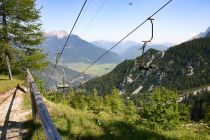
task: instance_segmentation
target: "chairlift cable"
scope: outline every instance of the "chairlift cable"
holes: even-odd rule
[[[133,33],[144,24],[149,20],[151,21],[152,17],[154,16],[159,12],[170,3],[174,0],[170,0],[162,6],[150,16],[145,20],[141,23],[135,28],[126,35],[119,41],[108,50],[94,61],[81,72],[71,81],[74,81],[74,79],[78,78],[81,74],[85,72],[91,67],[95,64],[103,57],[108,53],[114,48],[118,45]]]
[[[73,25],[71,30],[63,47],[57,58],[55,65],[52,71],[48,80],[45,85],[47,85],[51,79],[53,73],[55,69],[56,68],[62,54],[63,53],[66,46],[70,37],[71,36],[73,31],[75,27],[82,12],[87,2],[87,0],[85,0],[83,4],[81,9],[80,10],[78,15],[74,23],[74,25]]]
[[[99,13],[105,4],[107,0],[103,0],[102,4],[100,6],[97,10],[96,12],[87,25],[81,35],[83,36],[85,33],[89,28]]]

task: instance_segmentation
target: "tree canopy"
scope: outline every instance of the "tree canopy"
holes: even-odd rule
[[[2,0],[0,3],[0,51],[1,55],[0,58],[1,64],[0,62],[1,67],[5,67],[5,55],[8,55],[11,65],[12,70],[13,69],[14,73],[19,73],[25,71],[26,68],[29,68],[38,70],[43,68],[47,64],[45,61],[46,55],[43,54],[41,49],[33,47],[41,43],[44,39],[40,21],[40,9],[36,9],[35,0]],[[3,68],[2,71],[6,71]]]

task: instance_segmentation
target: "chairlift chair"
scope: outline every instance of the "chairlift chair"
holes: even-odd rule
[[[146,52],[144,52],[146,47],[148,43],[152,41],[153,37],[153,22],[154,18],[153,20],[151,17],[147,19],[150,20],[152,29],[151,38],[149,40],[143,41],[142,40],[143,44],[143,46],[138,50],[142,50],[142,57],[139,64],[137,61],[136,59],[135,61],[135,66],[140,70],[146,70],[146,71],[156,68],[156,66],[152,65],[145,65],[144,57],[144,53]]]

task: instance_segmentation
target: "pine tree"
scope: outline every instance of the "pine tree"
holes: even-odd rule
[[[137,108],[132,100],[128,100],[126,105],[125,112],[125,119],[128,120],[132,120],[137,113]]]
[[[0,60],[4,62],[0,64],[4,66],[7,59],[7,66],[8,64],[9,76],[12,80],[12,76],[10,68],[11,63],[11,68],[15,68],[17,72],[23,71],[27,67],[32,68],[39,69],[43,68],[46,64],[44,60],[46,56],[42,54],[42,50],[31,47],[41,43],[44,38],[41,29],[41,25],[39,22],[40,15],[40,10],[36,10],[35,0],[2,0],[0,3],[0,50],[1,56]]]

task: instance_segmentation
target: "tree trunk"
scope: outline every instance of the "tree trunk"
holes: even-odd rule
[[[4,40],[7,44],[8,45],[9,44],[8,37],[8,29],[6,28],[8,28],[6,16],[5,10],[2,14],[2,18],[3,30],[3,36]],[[6,53],[5,51],[6,61],[7,65],[9,74],[9,79],[12,80],[12,75],[10,65],[9,54],[7,46],[6,48]]]
[[[12,72],[11,71],[9,57],[7,53],[6,55],[6,61],[8,69],[9,75],[9,79],[12,80]]]

